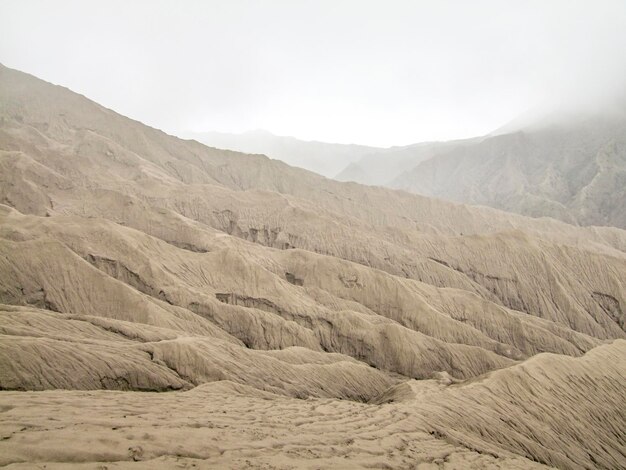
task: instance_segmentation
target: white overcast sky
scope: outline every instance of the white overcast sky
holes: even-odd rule
[[[306,139],[385,146],[486,134],[528,109],[545,104],[610,97],[626,83],[626,0],[368,1],[363,0],[273,1],[156,1],[60,1],[0,0],[0,63],[68,87],[116,111],[172,133],[211,130],[238,132],[258,128]]]

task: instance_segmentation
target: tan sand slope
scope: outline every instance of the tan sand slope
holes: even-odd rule
[[[626,300],[626,231],[610,228],[576,227],[550,219],[532,219],[486,208],[471,208],[385,189],[338,182],[258,156],[218,150],[172,137],[107,110],[79,95],[0,66],[0,384],[3,463],[77,463],[150,461],[144,465],[187,465],[264,468],[365,466],[410,468],[422,465],[527,468],[534,461],[563,468],[613,468],[623,464],[624,349]]]

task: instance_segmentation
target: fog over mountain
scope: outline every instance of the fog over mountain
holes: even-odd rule
[[[0,4],[0,62],[70,88],[128,116],[174,134],[214,131],[236,133],[259,129],[300,139],[380,147],[403,146],[421,142],[454,140],[485,135],[534,107],[592,106],[611,101],[616,94],[623,96],[626,79],[626,4],[621,0],[585,2],[532,0],[521,2],[395,0],[384,5],[356,0],[326,0],[311,2],[280,0],[187,1],[184,8],[168,0],[86,2],[74,1],[3,0]]]
[[[584,2],[360,2],[228,1],[44,2],[0,1],[0,151],[0,466],[13,469],[128,469],[212,468],[257,469],[626,469],[626,124],[623,94],[626,3],[614,1]]]
[[[587,225],[608,225],[626,228],[626,107],[623,114],[609,114],[552,121],[538,121],[509,133],[502,133],[508,128],[474,143],[458,146],[448,151],[440,151],[428,160],[420,162],[413,168],[400,174],[387,184],[391,187],[408,190],[419,194],[474,204],[481,204],[536,217],[550,216],[572,223]],[[517,124],[506,126],[513,131]]]
[[[264,154],[273,158],[281,160],[291,165],[310,170],[331,178],[335,176],[353,161],[360,160],[363,156],[384,151],[380,148],[356,145],[337,144],[313,141],[303,141],[292,137],[278,136],[263,130],[256,130],[238,134],[234,134],[214,132],[194,133],[185,133],[183,137],[193,139],[213,147],[249,153]]]
[[[616,100],[599,108],[580,107],[557,111],[546,109],[529,111],[485,136],[442,142],[425,142],[402,147],[378,148],[301,141],[290,137],[279,137],[263,131],[240,134],[206,133],[189,136],[214,147],[264,154],[342,181],[350,181],[406,190],[418,194],[471,204],[485,205],[535,217],[552,217],[574,224],[626,227],[626,104]]]

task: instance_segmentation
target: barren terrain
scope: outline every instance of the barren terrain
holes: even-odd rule
[[[626,231],[608,227],[578,227],[548,218],[535,219],[487,208],[471,207],[386,189],[334,181],[265,157],[209,148],[194,141],[183,141],[124,117],[66,89],[0,66],[0,389],[0,464],[13,468],[123,468],[221,467],[228,468],[618,468],[626,466]]]

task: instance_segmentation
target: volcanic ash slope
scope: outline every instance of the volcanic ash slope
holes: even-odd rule
[[[0,66],[0,389],[2,464],[88,467],[201,465],[231,467],[376,467],[411,468],[417,466],[527,468],[544,464],[561,468],[618,468],[624,464],[626,232],[614,228],[576,227],[550,219],[533,219],[485,208],[472,208],[385,189],[338,182],[259,156],[219,150],[180,140],[126,118],[68,90]]]

